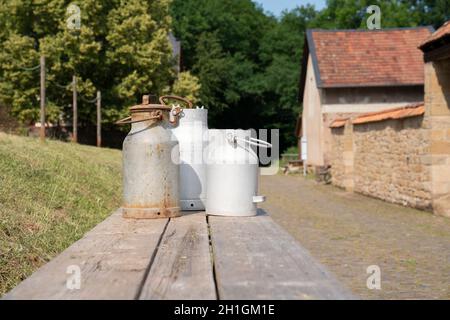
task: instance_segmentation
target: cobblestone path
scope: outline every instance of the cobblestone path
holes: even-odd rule
[[[437,216],[430,213],[407,208],[356,194],[351,194],[332,186],[318,184],[314,181],[305,179],[300,176],[288,176],[277,175],[260,177],[260,194],[268,196],[267,202],[261,206],[268,210],[275,221],[284,227],[317,259],[331,270],[342,283],[352,290],[354,294],[364,299],[450,299],[450,219]],[[369,265],[378,265],[381,269],[381,290],[369,290],[365,284],[369,275],[366,271]]]

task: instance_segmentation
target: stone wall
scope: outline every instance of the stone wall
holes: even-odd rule
[[[372,118],[372,122],[365,121],[360,116],[358,121],[348,120],[345,127],[331,129],[332,182],[336,185],[388,201],[423,209],[431,210],[436,214],[450,217],[450,49],[430,40],[431,46],[421,48],[426,52],[425,61],[425,114],[408,118],[388,117]],[[372,113],[366,117],[376,117]],[[394,118],[397,120],[385,120]]]
[[[332,137],[331,159],[330,158],[332,182],[335,185],[345,189],[348,191],[353,191],[354,186],[353,171],[353,163],[354,159],[353,148],[353,129],[351,123],[347,122],[346,127],[332,128],[331,132]]]
[[[425,115],[391,120],[380,120],[373,122],[352,123],[355,116],[351,116],[344,127],[330,129],[331,135],[331,171],[333,184],[343,188],[391,202],[426,210],[430,210],[437,214],[450,217],[450,59],[436,62],[430,62],[425,64]]]
[[[426,109],[425,120],[425,124],[430,133],[430,145],[428,159],[431,167],[433,202],[433,209],[435,213],[450,217],[450,59],[446,59],[432,62],[425,63],[425,103]]]
[[[331,128],[332,136],[332,141],[331,160],[330,165],[331,163],[331,168],[332,184],[342,188],[344,188],[344,176],[345,178],[344,169],[343,155],[344,147],[344,133],[345,127],[341,127],[337,128]]]
[[[355,125],[353,129],[354,149],[354,170],[353,175],[354,191],[394,203],[430,210],[432,206],[431,179],[431,169],[426,157],[429,145],[428,131],[424,127],[424,121],[423,116],[394,120],[388,120]]]

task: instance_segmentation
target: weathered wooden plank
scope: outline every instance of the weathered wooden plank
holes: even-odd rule
[[[205,213],[194,213],[179,218],[171,219],[162,240],[146,281],[143,287],[140,299],[216,299],[215,285],[214,281],[208,232]]]
[[[354,299],[350,292],[341,285],[324,267],[314,260],[311,256],[296,240],[280,227],[260,209],[258,217],[209,217],[217,286],[220,299]]]
[[[139,220],[123,219],[119,210],[118,210],[58,256],[39,269],[6,295],[5,299],[135,299],[146,274],[150,261],[167,223],[168,219],[146,220]],[[78,266],[81,271],[81,283],[80,289],[68,289],[67,282],[74,274],[67,273],[69,266]]]

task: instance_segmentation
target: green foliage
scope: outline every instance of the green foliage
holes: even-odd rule
[[[39,61],[39,56],[35,48],[35,42],[33,38],[12,33],[1,45],[0,58],[1,67],[0,74],[2,80],[0,83],[0,99],[2,103],[11,107],[12,113],[20,118],[23,116],[21,112],[30,114],[35,106],[39,106],[39,70],[29,71],[24,71],[23,68],[31,68],[36,65],[36,61]]]
[[[188,71],[184,72],[180,72],[178,76],[173,85],[172,92],[174,94],[182,97],[186,97],[189,100],[195,104],[198,100],[198,97],[201,86],[197,77],[194,76]]]
[[[305,35],[303,34],[310,24],[316,17],[316,12],[312,6],[303,6],[284,13],[278,22],[261,40],[260,58],[265,63],[266,67],[263,75],[265,87],[264,89],[265,101],[268,107],[265,111],[267,116],[273,122],[273,126],[281,129],[281,135],[282,149],[287,146],[295,144],[294,129],[296,119],[300,110],[298,100],[298,89],[301,67],[301,62]]]
[[[297,154],[299,153],[299,149],[297,144],[296,146],[292,146],[286,149],[285,152],[287,154]]]
[[[31,122],[38,119],[39,111],[39,69],[31,71],[23,69],[38,65],[40,55],[45,55],[47,68],[47,120],[53,121],[61,115],[68,120],[71,116],[71,106],[72,94],[70,84],[74,73],[77,77],[77,87],[80,97],[78,102],[80,124],[95,122],[95,107],[83,100],[91,100],[95,95],[95,90],[101,90],[106,122],[112,122],[125,112],[126,108],[140,100],[141,95],[148,92],[161,93],[169,88],[175,79],[172,54],[168,36],[171,23],[171,19],[168,13],[170,0],[141,1],[137,0],[118,0],[104,1],[88,0],[73,2],[81,8],[81,30],[70,30],[67,25],[69,1],[57,0],[37,1],[15,0],[0,0],[0,102],[11,107],[12,114],[23,122]]]
[[[260,7],[248,0],[174,0],[172,7],[175,34],[182,42],[184,67],[200,79],[201,87],[199,101],[209,109],[210,125],[216,127],[259,128],[281,128],[281,139],[282,147],[295,143],[294,130],[295,119],[299,111],[297,99],[298,85],[303,38],[306,26],[315,14],[313,7],[302,7],[284,15],[279,21],[272,16],[265,15]]]
[[[231,58],[224,53],[220,43],[215,34],[205,32],[200,35],[196,47],[196,61],[192,68],[193,73],[199,78],[202,88],[200,95],[201,103],[209,107],[211,118],[215,114],[219,114],[228,105],[229,99],[232,99],[232,92],[228,91],[231,62]]]
[[[407,0],[405,1],[408,6],[410,15],[417,21],[418,25],[432,25],[436,29],[442,25],[446,21],[450,20],[450,2],[447,0]]]
[[[328,0],[326,6],[318,15],[317,19],[314,21],[313,26],[328,29],[332,28],[351,29],[367,28],[366,21],[370,14],[366,13],[366,8],[371,5],[378,5],[381,10],[381,24],[382,28],[397,27],[408,27],[432,25],[436,28],[440,26],[446,21],[450,19],[450,2],[447,0],[403,0],[399,1],[391,0]]]

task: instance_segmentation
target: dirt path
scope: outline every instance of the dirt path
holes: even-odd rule
[[[320,185],[311,180],[306,180],[299,176],[285,176],[278,175],[261,177],[260,193],[267,196],[268,200],[262,207],[268,210],[275,221],[284,227],[310,251],[314,257],[325,265],[346,285],[357,295],[364,299],[450,299],[450,219],[436,216],[429,213],[386,203],[382,201],[355,194],[351,194],[331,186]],[[369,265],[378,265],[381,269],[381,290],[369,290],[366,285],[366,281],[369,276],[365,271]]]

